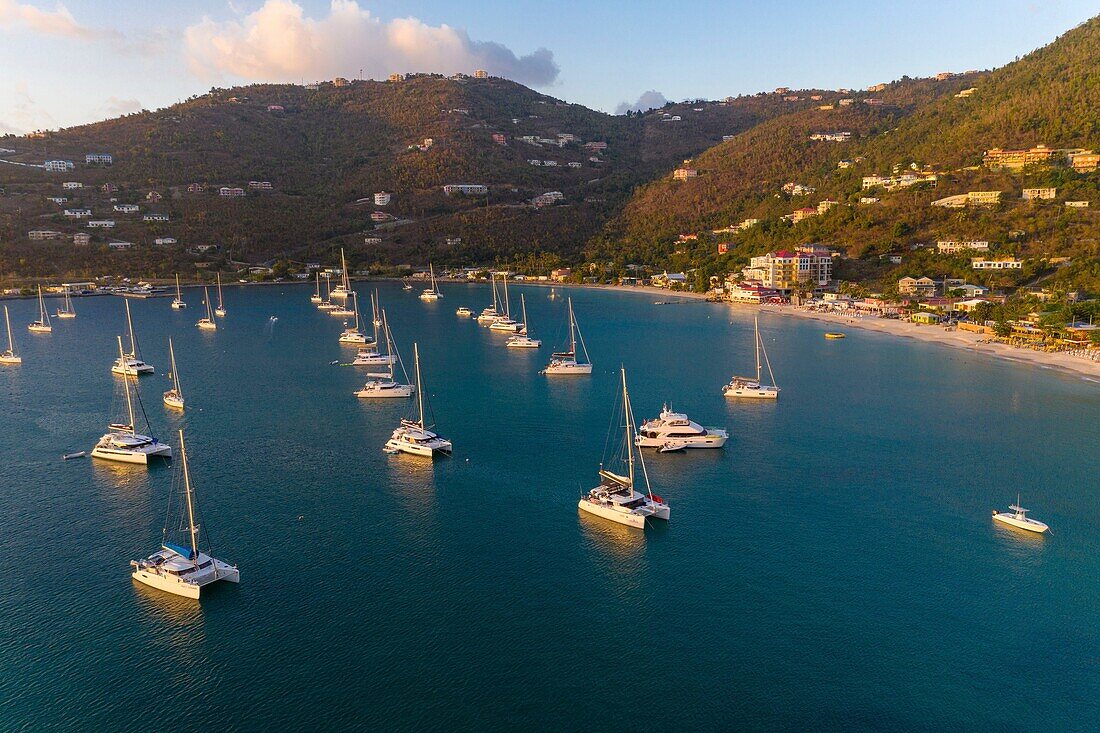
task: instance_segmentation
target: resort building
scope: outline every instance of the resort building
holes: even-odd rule
[[[983,163],[987,168],[994,169],[1020,170],[1029,165],[1042,165],[1050,163],[1057,152],[1044,145],[1039,145],[1030,149],[1024,150],[1005,150],[998,148],[985,151],[983,155]]]
[[[47,172],[66,172],[74,170],[74,162],[67,160],[48,160],[44,162],[43,167]]]
[[[112,154],[102,153],[90,153],[85,155],[85,163],[88,165],[113,165],[113,158]]]
[[[1009,258],[994,260],[988,260],[977,258],[972,258],[971,263],[972,269],[979,270],[991,270],[1022,269],[1022,261],[1014,258]]]
[[[391,202],[392,196],[389,192],[376,192],[373,196],[374,204],[378,206],[386,206]]]
[[[32,241],[39,241],[61,239],[62,233],[58,231],[48,230],[33,230],[28,232],[27,237]]]
[[[944,254],[954,254],[965,250],[988,251],[989,245],[989,241],[938,241],[936,246],[939,253]]]
[[[443,191],[447,196],[456,195],[486,195],[488,192],[488,186],[481,184],[448,184],[443,186]]]
[[[690,178],[694,178],[698,176],[698,170],[691,168],[679,168],[673,171],[673,179],[683,181]]]
[[[1040,200],[1053,200],[1056,196],[1056,188],[1026,188],[1022,190],[1022,198],[1029,201]]]
[[[794,211],[790,214],[783,216],[782,218],[794,224],[796,224],[804,220],[818,215],[819,213],[818,209],[814,207],[804,207]]]
[[[563,282],[572,276],[572,272],[571,268],[559,268],[551,271],[550,275],[550,279],[557,282]]]
[[[815,287],[825,287],[831,282],[832,264],[832,253],[824,254],[829,251],[821,246],[810,245],[793,252],[786,250],[751,258],[749,267],[743,270],[744,279],[759,282],[764,287],[787,293],[796,288],[809,284]]]
[[[486,79],[490,76],[487,71],[483,69],[476,69],[474,75],[474,79]]]
[[[936,289],[936,282],[927,277],[914,278],[912,277],[904,277],[898,280],[898,291],[899,295],[905,295],[921,297],[931,297],[935,295]]]
[[[1096,170],[1100,164],[1100,154],[1090,150],[1071,153],[1068,156],[1071,167],[1077,172],[1088,172]]]
[[[937,184],[938,178],[936,173],[919,173],[909,172],[896,176],[887,176],[871,175],[862,177],[862,188],[867,189],[880,186],[888,190],[913,186],[926,183]]]
[[[838,131],[840,132],[818,133],[814,133],[810,135],[810,140],[815,141],[846,142],[850,140],[852,136],[851,131]]]
[[[766,302],[779,297],[779,293],[773,289],[765,287],[761,282],[745,280],[739,282],[727,279],[725,286],[726,297],[732,302],[757,304]]]
[[[966,194],[966,202],[970,205],[997,205],[1000,201],[1002,191],[971,191]]]

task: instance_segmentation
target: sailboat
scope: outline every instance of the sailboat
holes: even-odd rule
[[[67,286],[64,291],[64,300],[63,307],[59,309],[55,312],[56,317],[60,319],[75,319],[77,315],[71,299],[71,293]]]
[[[139,358],[129,301],[124,299],[130,342],[130,351],[121,355],[111,367],[111,371],[116,374],[135,377],[144,374],[153,374],[156,368]]]
[[[169,339],[171,377],[173,385],[171,389],[163,393],[163,402],[167,407],[180,410],[184,410],[185,406],[185,402],[180,384],[176,362],[174,355],[174,347],[171,337]]]
[[[500,316],[498,293],[495,278],[495,272],[491,272],[492,305],[484,308],[477,318],[478,324],[492,323],[496,321]]]
[[[319,269],[316,273],[316,289],[315,294],[310,297],[310,302],[314,304],[321,304],[323,300],[320,294],[320,272]]]
[[[194,599],[200,598],[202,588],[220,580],[239,584],[240,576],[238,567],[219,560],[199,550],[199,538],[200,526],[197,522],[195,494],[191,480],[183,430],[179,430],[181,460],[181,480],[177,480],[174,493],[177,501],[170,503],[162,533],[161,549],[144,559],[131,561],[132,578],[146,585],[172,594]],[[173,541],[177,532],[187,533],[189,548]]]
[[[341,247],[341,283],[334,289],[330,292],[330,298],[341,300],[345,300],[351,292],[350,279],[348,273],[344,249]]]
[[[402,290],[406,291],[410,291],[414,288],[413,287],[407,280],[403,280],[402,283]]]
[[[548,297],[549,300],[555,300],[561,297],[557,293],[555,288],[552,287]]]
[[[187,304],[182,298],[182,297],[178,272],[175,276],[176,286],[176,296],[171,303],[171,308],[177,310],[187,309]]]
[[[361,364],[382,366],[386,371],[368,372],[366,384],[354,394],[360,398],[404,398],[412,396],[413,387],[408,381],[408,376],[405,371],[388,326],[388,321],[384,309],[381,314],[386,353],[382,355],[376,351],[361,362],[359,356],[352,364]],[[395,382],[395,363],[399,366],[405,380],[402,384]]]
[[[778,399],[780,389],[775,385],[775,381],[771,366],[759,332],[758,318],[754,318],[756,366],[756,377],[734,376],[731,380],[723,389],[723,394],[727,397],[749,398],[756,399]],[[761,353],[762,353],[769,373],[770,385],[764,385],[761,380],[762,370]]]
[[[373,337],[368,337],[365,344],[360,347],[355,358],[352,363],[353,366],[386,366],[393,363],[396,359],[392,347],[387,347],[387,354],[379,354],[380,334],[380,328],[385,329],[385,313],[379,309],[379,299],[376,291],[372,296],[372,309],[375,314],[373,321]],[[387,333],[386,339],[390,338]]]
[[[52,333],[52,327],[48,313],[45,307],[44,302],[41,285],[38,285],[38,298],[40,309],[39,318],[28,325],[28,331],[36,333]]]
[[[426,301],[436,301],[443,297],[441,292],[438,290],[434,274],[434,268],[430,262],[430,275],[431,287],[422,291],[419,298]]]
[[[6,304],[4,307],[5,322],[8,340],[8,348],[4,352],[0,353],[0,363],[5,364],[21,364],[23,359],[14,352],[14,342],[11,329],[10,318]]]
[[[359,316],[356,293],[353,291],[351,294],[352,307],[351,311],[354,317],[354,327],[349,327],[346,319],[344,322],[344,330],[339,337],[339,342],[343,344],[365,344],[367,340],[366,336],[359,329]]]
[[[518,333],[508,338],[506,346],[514,348],[539,348],[541,345],[541,341],[530,337],[528,331],[528,318],[526,313],[525,298],[521,293],[521,300],[523,320],[521,327]]]
[[[418,345],[414,343],[414,350],[416,369],[416,382],[415,386],[419,415],[419,419],[415,421],[403,419],[384,446],[384,451],[388,453],[402,452],[417,456],[431,458],[438,454],[450,455],[453,443],[429,429],[435,426],[426,424],[424,414],[424,391],[420,368]]]
[[[504,314],[496,319],[490,326],[490,330],[515,333],[520,331],[521,327],[520,323],[511,318],[510,311],[510,304],[507,286],[507,276],[506,273],[503,277]]]
[[[376,288],[371,298],[372,314],[372,323],[375,330],[374,340],[377,344],[377,329],[381,327],[382,323],[380,311],[380,297],[377,289]]]
[[[227,311],[224,305],[222,290],[222,286],[220,278],[220,272],[216,273],[217,279],[218,304],[214,311],[214,314],[219,317],[224,317],[227,315]]]
[[[134,404],[135,399],[148,430],[149,425],[140,397],[137,381],[127,379],[122,382],[126,400],[128,423],[110,423],[106,434],[102,436],[91,452],[92,457],[119,462],[139,464],[148,464],[150,458],[156,457],[171,458],[172,450],[170,445],[160,442],[157,438],[137,433]],[[118,342],[120,356],[118,361],[123,362],[127,359],[123,351],[121,335]],[[135,392],[131,396],[131,384]]]
[[[554,353],[550,362],[542,373],[548,375],[588,375],[592,373],[592,367],[572,306],[571,298],[568,298],[568,305],[570,336],[570,351]],[[578,361],[577,346],[579,338],[585,361]]]
[[[331,301],[331,276],[326,273],[326,294],[324,299],[317,306],[318,309],[322,311],[331,311],[336,309],[339,307]]]
[[[214,316],[209,296],[208,287],[204,286],[204,301],[206,308],[206,315],[200,319],[196,324],[201,330],[217,330],[217,325]]]
[[[624,435],[621,451],[626,460],[628,474],[624,476],[605,469],[602,464],[599,470],[600,484],[580,499],[578,506],[580,510],[630,527],[644,528],[646,520],[651,517],[666,520],[670,518],[670,506],[659,496],[652,493],[643,457],[639,449],[635,457],[634,418],[627,388],[625,368],[621,368],[622,387]],[[636,491],[636,465],[640,466],[645,485],[645,492]]]

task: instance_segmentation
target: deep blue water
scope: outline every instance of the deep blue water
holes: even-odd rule
[[[186,424],[193,474],[217,556],[241,565],[242,584],[214,588],[199,606],[133,584],[127,563],[156,549],[173,472],[58,459],[63,452],[92,448],[110,413],[115,379],[108,371],[125,318],[120,298],[78,299],[78,318],[41,337],[26,332],[35,302],[10,302],[24,365],[0,373],[0,729],[85,731],[828,729],[930,730],[1092,730],[1100,718],[1100,385],[1052,372],[855,329],[842,341],[824,341],[825,324],[764,313],[760,324],[783,393],[777,405],[726,401],[719,390],[730,374],[751,369],[752,311],[701,303],[655,306],[651,296],[574,289],[575,306],[596,370],[590,379],[548,381],[536,372],[565,338],[565,300],[548,301],[546,288],[522,287],[540,352],[505,350],[503,337],[453,314],[458,305],[488,305],[487,287],[444,285],[445,300],[430,305],[388,282],[377,286],[407,362],[417,340],[439,430],[455,442],[455,455],[433,464],[382,454],[381,445],[412,401],[359,401],[357,370],[328,363],[352,351],[337,344],[339,321],[315,310],[306,287],[226,288],[229,316],[214,335],[197,331],[200,293],[189,291],[190,310],[171,312],[168,299],[132,302],[142,351],[159,373],[140,382],[154,431],[167,439]],[[636,415],[652,418],[667,399],[702,423],[730,428],[727,449],[646,457],[655,490],[672,503],[672,522],[641,533],[577,514],[576,497],[594,482],[614,404],[620,363],[626,365]],[[1018,491],[1054,534],[1040,539],[993,526],[989,509],[1012,503]],[[189,410],[182,418],[163,409],[168,335],[173,336]]]

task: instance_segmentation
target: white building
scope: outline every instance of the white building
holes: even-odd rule
[[[376,192],[373,196],[374,204],[378,206],[386,206],[391,202],[392,196],[389,192]]]
[[[113,210],[120,213],[135,213],[139,211],[139,206],[135,204],[116,204],[113,206]]]
[[[173,237],[159,237],[154,240],[155,245],[173,245],[177,244],[177,239]]]
[[[1026,188],[1022,190],[1022,198],[1025,200],[1053,200],[1056,196],[1056,188]]]
[[[58,231],[48,230],[34,230],[27,232],[28,239],[35,241],[61,239],[62,233]]]
[[[143,216],[143,221],[148,222],[168,222],[170,219],[168,214],[158,213],[148,213]]]
[[[63,189],[70,190],[79,189],[83,188],[83,184],[80,182],[69,181],[63,183]]]
[[[245,192],[242,188],[236,187],[219,187],[219,196],[224,197],[241,197],[245,196]]]
[[[87,222],[87,227],[92,228],[115,228],[115,220],[91,220]]]
[[[95,164],[102,165],[113,165],[113,157],[111,154],[103,153],[90,153],[85,156],[85,163],[89,165]]]
[[[127,250],[133,247],[132,243],[127,241],[113,240],[108,243],[108,247],[113,250]]]
[[[74,162],[67,160],[48,160],[44,162],[43,168],[47,171],[52,172],[66,172],[74,170]]]
[[[72,219],[87,218],[92,215],[92,210],[88,208],[73,208],[71,209],[65,209],[63,212],[64,216]]]
[[[966,250],[985,251],[989,250],[989,241],[937,241],[937,251],[942,254],[954,254]]]
[[[443,186],[443,190],[446,196],[457,195],[486,195],[488,192],[488,187],[482,184],[448,184]]]
[[[90,244],[91,236],[88,232],[75,232],[72,237],[74,245],[86,246]]]
[[[979,270],[991,270],[1022,269],[1022,261],[1018,259],[1012,258],[993,260],[987,260],[976,258],[971,259],[972,269]]]

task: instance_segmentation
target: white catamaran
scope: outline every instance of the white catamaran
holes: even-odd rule
[[[776,384],[768,356],[759,332],[758,318],[754,318],[756,366],[756,377],[736,376],[732,377],[730,382],[723,388],[723,394],[728,397],[759,399],[778,399],[780,389]],[[762,370],[761,353],[763,353],[765,363],[769,374],[770,384],[766,385],[761,382]]]
[[[482,325],[494,323],[500,316],[500,307],[497,289],[495,279],[495,272],[490,272],[492,296],[493,301],[491,305],[483,309],[477,317],[477,322]]]
[[[553,354],[550,362],[542,373],[548,375],[588,375],[592,373],[592,367],[572,306],[571,298],[568,298],[568,306],[570,337],[570,349],[566,352],[557,352]],[[583,361],[578,360],[577,346],[578,338],[584,357]]]
[[[218,304],[214,311],[215,316],[224,317],[227,315],[227,311],[224,305],[221,280],[220,277],[220,272],[216,273],[217,279]]]
[[[331,301],[331,276],[326,273],[326,294],[324,299],[317,304],[317,308],[322,311],[332,311],[339,307]]]
[[[174,352],[174,346],[171,338],[169,338],[170,362],[171,373],[169,375],[172,380],[172,388],[163,393],[163,401],[166,406],[173,409],[184,410],[185,406],[185,401],[182,392]]]
[[[196,324],[200,330],[216,330],[217,326],[213,312],[212,306],[209,295],[208,287],[204,286],[204,301],[206,308],[206,315],[200,319]]]
[[[135,400],[148,431],[149,425],[140,397],[137,380],[124,379],[121,384],[125,395],[128,423],[110,423],[106,434],[102,436],[91,452],[92,457],[119,462],[147,465],[150,459],[156,457],[171,458],[172,452],[171,446],[161,442],[155,437],[136,433]],[[117,337],[120,356],[119,360],[124,361],[126,357],[123,351],[121,336]]]
[[[634,418],[627,389],[626,376],[624,367],[621,371],[622,377],[622,389],[624,438],[620,448],[620,458],[625,458],[627,474],[621,475],[605,469],[602,464],[599,471],[600,484],[580,499],[578,506],[580,510],[630,527],[644,528],[647,519],[651,517],[666,520],[670,518],[670,506],[659,496],[652,493],[643,458],[639,450],[635,457]],[[639,492],[635,489],[636,481],[636,466],[640,466],[645,485],[645,492]]]
[[[135,335],[129,301],[124,299],[130,342],[130,351],[121,355],[114,363],[111,368],[112,373],[130,377],[134,377],[146,374],[152,374],[156,371],[153,366],[143,361],[140,357]]]
[[[331,291],[330,298],[341,300],[345,300],[352,292],[346,261],[344,249],[341,247],[341,283]]]
[[[518,333],[509,337],[505,345],[512,348],[537,348],[541,347],[541,341],[530,337],[528,330],[528,317],[526,312],[525,297],[521,293],[521,301],[523,321],[520,329]]]
[[[77,315],[71,299],[71,293],[68,287],[65,287],[64,294],[64,300],[62,308],[56,309],[55,316],[59,319],[75,319]]]
[[[315,294],[310,297],[310,302],[313,304],[321,304],[323,300],[320,293],[320,272],[319,269],[316,273],[316,287]]]
[[[419,297],[421,299],[427,301],[436,301],[443,297],[442,292],[438,289],[434,275],[434,266],[429,262],[430,274],[430,288],[423,290]]]
[[[131,561],[132,578],[146,585],[172,594],[194,599],[200,598],[202,588],[220,580],[239,584],[240,576],[238,567],[224,562],[199,549],[200,525],[197,520],[197,510],[194,489],[192,485],[183,431],[179,430],[181,460],[180,478],[174,481],[173,497],[177,500],[170,503],[162,533],[161,549],[144,559]],[[182,544],[176,538],[180,532],[188,536]]]
[[[48,313],[45,307],[41,285],[38,288],[39,318],[28,325],[28,331],[36,333],[52,333],[52,327]]]
[[[490,329],[497,331],[515,333],[519,332],[523,325],[514,320],[510,314],[510,304],[507,286],[507,277],[506,273],[503,277],[504,310],[504,314],[500,316],[490,325]]]
[[[176,296],[171,303],[171,308],[177,310],[187,309],[187,303],[183,300],[180,286],[179,275],[175,274],[176,290]]]
[[[359,312],[357,304],[357,295],[353,290],[350,295],[352,306],[351,313],[354,318],[354,326],[350,326],[347,320],[344,321],[344,329],[338,339],[339,343],[344,344],[356,345],[367,343],[367,337],[359,329],[360,325],[359,320]]]
[[[4,352],[0,353],[0,364],[6,364],[13,365],[22,363],[21,357],[16,354],[14,350],[14,342],[11,329],[10,318],[6,304],[4,307],[5,323],[8,341],[8,347]]]
[[[391,453],[401,452],[416,456],[432,458],[438,455],[449,455],[452,451],[452,443],[430,429],[435,426],[426,424],[424,413],[424,388],[420,368],[418,345],[414,343],[414,350],[416,370],[416,390],[419,419],[415,421],[403,419],[384,446],[384,452]]]
[[[367,380],[363,387],[354,394],[360,398],[406,398],[412,396],[413,387],[409,382],[408,377],[393,340],[384,309],[381,313],[382,327],[385,343],[385,353],[374,352],[366,355],[360,352],[353,364],[358,365],[380,366],[386,371],[371,371],[366,374]],[[404,377],[404,382],[400,383],[395,381],[395,362]]]

